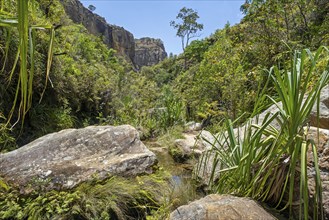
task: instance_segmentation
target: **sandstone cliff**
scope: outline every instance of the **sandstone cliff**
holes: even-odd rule
[[[146,37],[139,39],[135,39],[135,59],[134,61],[138,69],[139,68],[143,66],[149,66],[154,65],[165,59],[167,56],[163,43],[160,39],[155,39]]]
[[[135,54],[135,45],[134,38],[133,34],[121,27],[113,25],[107,23],[105,19],[85,8],[79,0],[60,0],[63,5],[66,12],[71,19],[76,23],[80,23],[85,26],[88,31],[92,34],[98,36],[103,36],[103,40],[105,44],[114,49],[121,55],[125,57],[129,61],[133,63]]]
[[[147,38],[143,38],[135,41],[133,34],[123,28],[114,25],[108,24],[104,18],[92,12],[88,9],[84,7],[82,3],[78,0],[59,0],[63,5],[66,12],[71,19],[76,23],[80,23],[85,26],[88,31],[92,34],[98,36],[102,36],[104,42],[108,47],[116,50],[118,54],[126,58],[126,60],[134,65],[138,69],[143,66],[148,66],[156,64],[162,60],[167,57],[164,46],[161,40],[157,39]]]

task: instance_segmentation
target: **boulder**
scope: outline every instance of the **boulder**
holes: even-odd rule
[[[204,151],[199,160],[196,164],[193,169],[193,173],[200,185],[206,191],[210,190],[209,189],[208,187],[210,184],[211,177],[213,180],[217,180],[219,178],[220,174],[220,162],[216,156],[216,155],[212,150],[211,150]],[[217,161],[217,166],[214,167],[214,161]]]
[[[193,121],[189,122],[184,125],[184,130],[185,132],[189,132],[198,131],[202,129],[201,123],[197,123]]]
[[[128,125],[116,126],[92,126],[80,129],[67,129],[41,137],[34,141],[14,151],[0,155],[0,176],[12,185],[19,187],[22,193],[28,193],[38,187],[48,190],[55,189],[68,189],[73,187],[82,182],[96,179],[104,179],[114,175],[127,176],[135,176],[141,174],[152,172],[152,167],[156,162],[155,154],[148,150],[140,140],[137,130]]]
[[[317,121],[317,108],[316,104],[314,105],[310,114],[309,121],[310,125],[313,126],[322,128],[329,129],[329,85],[327,85],[321,90],[320,97],[319,121],[319,124]],[[274,114],[279,111],[277,106],[282,107],[282,103],[280,102],[279,101],[278,106],[274,104],[267,109],[263,112],[256,116],[252,119],[252,123],[256,124],[260,124],[263,122],[266,115],[268,113]],[[281,126],[275,121],[271,123],[274,127],[278,128]],[[307,96],[305,96],[304,99],[305,100]]]
[[[219,134],[215,134],[215,135],[208,131],[204,130],[202,130],[198,138],[200,139],[205,147],[204,150],[209,150],[213,148],[214,147],[219,147],[218,138],[219,138]]]
[[[194,167],[193,172],[195,176],[196,177],[197,177],[200,184],[204,186],[206,190],[209,183],[212,176],[215,180],[219,178],[220,164],[217,158],[218,158],[212,149],[214,148],[219,149],[226,146],[220,146],[220,143],[224,145],[224,141],[222,140],[223,136],[219,133],[215,135],[207,131],[202,131],[200,135],[200,138],[202,138],[202,142],[205,146],[204,150],[203,150],[199,160]],[[241,137],[242,128],[236,128],[238,129],[234,129],[234,133],[237,135],[238,133]],[[213,161],[214,161],[217,160],[217,165],[215,168]]]
[[[175,160],[177,160],[177,159],[181,162],[190,158],[194,156],[194,157],[198,157],[201,155],[203,146],[201,142],[197,140],[197,135],[192,134],[188,133],[185,133],[184,135],[183,133],[184,139],[176,139],[174,143],[174,148],[176,148],[175,152],[180,155],[173,155],[173,149],[170,149],[170,151]]]
[[[212,148],[212,144],[216,145],[217,146],[216,142],[216,138],[209,132],[204,130],[200,132],[191,132],[185,133],[183,134],[184,138],[185,139],[176,139],[174,143],[174,146],[170,148],[170,151],[172,155],[176,161],[183,162],[188,159],[191,158],[199,158],[199,157],[204,151],[209,150]]]
[[[317,118],[317,106],[314,106],[310,115],[310,124],[313,126],[322,128],[329,129],[329,84],[322,89],[322,90],[320,94],[320,108],[319,123],[318,125]]]
[[[187,205],[182,206],[178,208],[170,214],[170,220],[188,220],[192,219],[197,220],[219,220],[234,219],[238,220],[251,219],[262,219],[271,220],[277,219],[267,212],[256,202],[248,198],[241,198],[229,195],[223,195],[211,194],[199,200],[193,202]]]

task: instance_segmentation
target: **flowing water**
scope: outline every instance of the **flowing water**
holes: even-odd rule
[[[160,166],[165,170],[171,174],[171,186],[172,186],[170,198],[171,200],[176,201],[177,204],[175,206],[186,204],[191,201],[198,199],[205,195],[201,194],[203,193],[198,192],[196,185],[192,179],[192,172],[193,166],[190,164],[184,164],[176,163],[168,152],[167,148],[160,145],[156,142],[146,142],[145,145],[149,147],[149,149],[155,153],[157,157]]]

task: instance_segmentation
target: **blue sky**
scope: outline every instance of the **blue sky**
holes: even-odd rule
[[[239,9],[244,2],[244,0],[230,0],[225,1],[219,0],[204,1],[190,0],[160,0],[154,1],[148,0],[144,1],[134,0],[116,0],[80,0],[86,7],[93,5],[97,8],[94,12],[106,19],[108,23],[123,27],[134,35],[135,38],[148,37],[159,38],[164,42],[167,53],[180,54],[182,51],[180,38],[176,37],[176,30],[171,27],[169,23],[171,20],[175,20],[177,14],[182,7],[186,7],[191,8],[198,12],[200,17],[198,22],[204,24],[204,29],[201,34],[200,38],[204,38],[214,33],[217,29],[221,29],[228,22],[232,25],[237,23],[241,20],[242,15]]]

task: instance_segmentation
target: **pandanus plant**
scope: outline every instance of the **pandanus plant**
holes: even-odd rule
[[[13,31],[18,31],[18,47],[14,64],[10,67],[11,69],[8,79],[8,85],[12,82],[13,77],[16,72],[17,67],[19,67],[18,81],[16,87],[16,92],[11,111],[7,117],[9,124],[15,111],[18,111],[18,118],[14,125],[20,121],[24,124],[24,119],[27,112],[30,109],[32,101],[33,84],[35,53],[35,36],[37,30],[50,30],[50,36],[48,54],[45,85],[45,89],[48,81],[52,59],[54,38],[55,34],[54,28],[50,25],[38,25],[30,24],[29,19],[29,15],[34,12],[33,6],[35,1],[27,0],[1,0],[0,17],[0,32],[5,34],[4,38],[5,42],[3,46],[4,61],[2,64],[1,72],[4,72],[6,64]]]
[[[307,123],[312,109],[316,106],[319,114],[319,100],[321,89],[329,83],[329,67],[328,62],[320,75],[318,62],[322,56],[328,57],[328,48],[322,46],[314,53],[307,49],[300,51],[295,51],[292,57],[289,70],[281,70],[277,67],[273,67],[268,71],[269,75],[267,82],[256,103],[255,112],[259,112],[257,107],[262,105],[265,99],[269,98],[278,110],[274,112],[268,112],[262,120],[258,121],[256,116],[239,129],[233,129],[234,122],[227,120],[224,132],[217,136],[211,152],[206,154],[200,159],[204,162],[199,163],[197,173],[205,170],[204,164],[211,163],[212,167],[209,184],[212,190],[219,193],[229,193],[241,196],[248,196],[261,201],[270,202],[282,210],[289,208],[291,216],[296,197],[299,201],[299,218],[309,219],[309,200],[307,158],[307,151],[311,148],[314,163],[315,177],[315,192],[313,198],[313,219],[323,219],[322,191],[320,173],[318,164],[316,140],[308,138],[308,128]],[[276,89],[276,96],[272,97],[265,95],[270,81]],[[296,193],[296,188],[299,184],[299,197]]]

